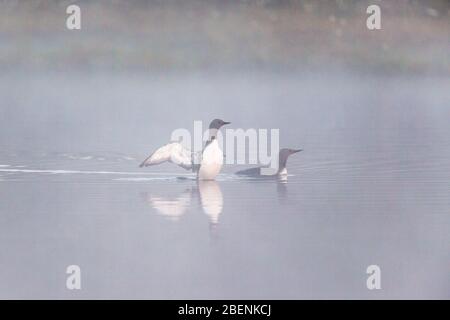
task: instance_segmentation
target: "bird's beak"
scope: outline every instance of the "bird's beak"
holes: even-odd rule
[[[232,123],[230,122],[225,122],[224,120],[223,125],[227,125]]]
[[[303,151],[303,149],[295,149],[294,148],[293,153],[297,153]]]

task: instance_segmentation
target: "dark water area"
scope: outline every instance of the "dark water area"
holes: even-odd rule
[[[449,266],[450,260],[450,79],[443,77],[387,77],[325,72],[312,74],[166,75],[149,76],[122,74],[1,74],[0,79],[0,287],[0,298],[234,298],[376,298],[450,298]],[[205,126],[212,118],[222,118],[232,122],[233,128],[280,129],[280,146],[305,149],[288,160],[288,177],[285,181],[239,177],[232,174],[246,166],[226,165],[216,181],[198,183],[193,174],[169,164],[142,169],[137,166],[149,153],[169,140],[172,129],[181,128],[192,129],[194,120],[203,120]],[[66,267],[72,264],[80,265],[82,272],[82,291],[68,291],[65,285]],[[382,290],[369,291],[366,287],[366,267],[373,264],[380,265],[382,272]]]

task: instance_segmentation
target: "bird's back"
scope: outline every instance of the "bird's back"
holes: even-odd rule
[[[255,168],[253,168],[237,171],[239,172],[236,172],[237,175],[250,176],[260,176],[261,174],[261,168],[259,167]]]

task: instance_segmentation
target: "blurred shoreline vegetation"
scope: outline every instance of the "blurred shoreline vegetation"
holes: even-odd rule
[[[73,1],[39,0],[32,1],[0,0],[0,71],[31,70],[46,71],[61,70],[172,72],[213,71],[256,71],[261,70],[299,72],[304,70],[335,69],[362,72],[436,74],[450,75],[450,0],[415,1],[411,0],[378,0],[367,1],[345,0],[246,0],[237,1],[191,0],[127,1],[123,0]],[[82,30],[70,31],[65,28],[66,8],[70,4],[78,4],[82,11]],[[382,11],[382,30],[371,31],[366,28],[366,9],[369,4],[379,4]]]

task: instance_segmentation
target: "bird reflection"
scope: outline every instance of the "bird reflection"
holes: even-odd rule
[[[285,177],[280,177],[277,181],[277,188],[278,200],[280,204],[285,203],[288,199],[288,181],[287,176],[283,176]]]
[[[219,218],[223,210],[223,195],[219,185],[216,181],[210,180],[212,181],[197,181],[197,187],[192,187],[187,189],[179,195],[170,197],[166,196],[161,196],[150,193],[144,193],[143,195],[144,199],[150,207],[154,208],[158,214],[163,216],[174,222],[179,221],[182,216],[184,215],[194,199],[198,200],[204,213],[207,217],[210,223],[211,228],[214,229],[219,222]]]
[[[157,213],[168,218],[169,220],[174,221],[178,221],[185,213],[191,203],[191,190],[187,189],[177,197],[165,197],[154,195],[147,193],[144,194],[144,198],[149,205],[156,210]]]
[[[198,181],[198,192],[200,196],[200,201],[204,212],[208,217],[211,225],[217,225],[219,221],[219,217],[222,212],[223,208],[223,196],[219,185],[216,181],[210,180],[212,181]]]

